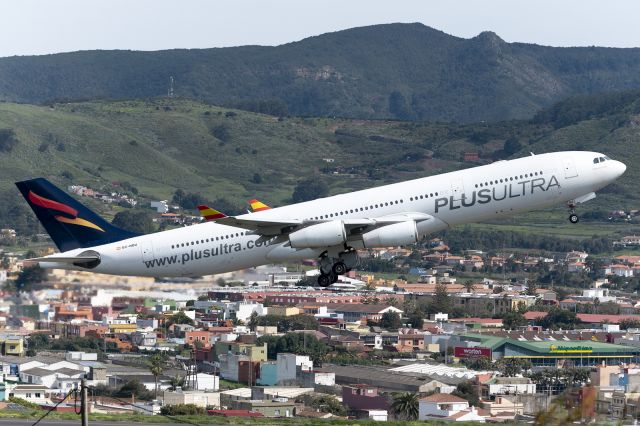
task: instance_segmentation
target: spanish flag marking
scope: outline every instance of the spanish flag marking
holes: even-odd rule
[[[266,210],[269,210],[270,208],[269,206],[256,199],[254,199],[249,201],[252,211],[255,212]]]
[[[198,208],[200,212],[201,216],[205,218],[205,220],[209,221],[226,217],[226,215],[216,210],[205,205],[199,205]]]

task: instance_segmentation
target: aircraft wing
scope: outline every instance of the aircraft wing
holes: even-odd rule
[[[373,218],[342,219],[329,219],[306,221],[295,219],[285,219],[281,220],[252,218],[233,217],[229,216],[217,220],[216,223],[237,227],[253,231],[257,234],[265,236],[272,236],[285,235],[297,230],[313,225],[334,220],[341,220],[348,231],[355,230],[361,232],[365,232],[379,227],[410,220],[418,222],[434,218],[428,214],[413,212],[406,213],[398,214]]]

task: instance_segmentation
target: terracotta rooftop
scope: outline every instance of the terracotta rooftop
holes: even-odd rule
[[[454,395],[442,393],[438,393],[419,399],[422,401],[432,402],[439,403],[464,403],[468,401],[460,397]]]

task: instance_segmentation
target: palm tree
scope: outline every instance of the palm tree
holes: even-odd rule
[[[419,401],[417,393],[407,392],[399,393],[394,394],[391,406],[393,412],[395,413],[396,417],[408,420],[417,420],[419,413]]]
[[[385,299],[385,303],[390,306],[397,307],[399,304],[399,302],[397,298],[393,297],[390,297]]]
[[[164,365],[164,360],[162,356],[157,353],[150,358],[148,363],[149,369],[155,380],[155,398],[157,398],[158,388],[158,379],[160,374],[162,374]]]
[[[467,292],[470,293],[474,291],[475,289],[475,284],[471,281],[467,281],[463,284]]]
[[[178,376],[180,375],[176,375],[170,379],[170,385],[169,390],[174,391],[176,391],[180,386],[181,388],[184,384],[184,377]]]

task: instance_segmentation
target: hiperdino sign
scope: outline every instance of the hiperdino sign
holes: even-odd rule
[[[550,352],[555,353],[593,353],[593,348],[586,346],[570,346],[550,345]]]

